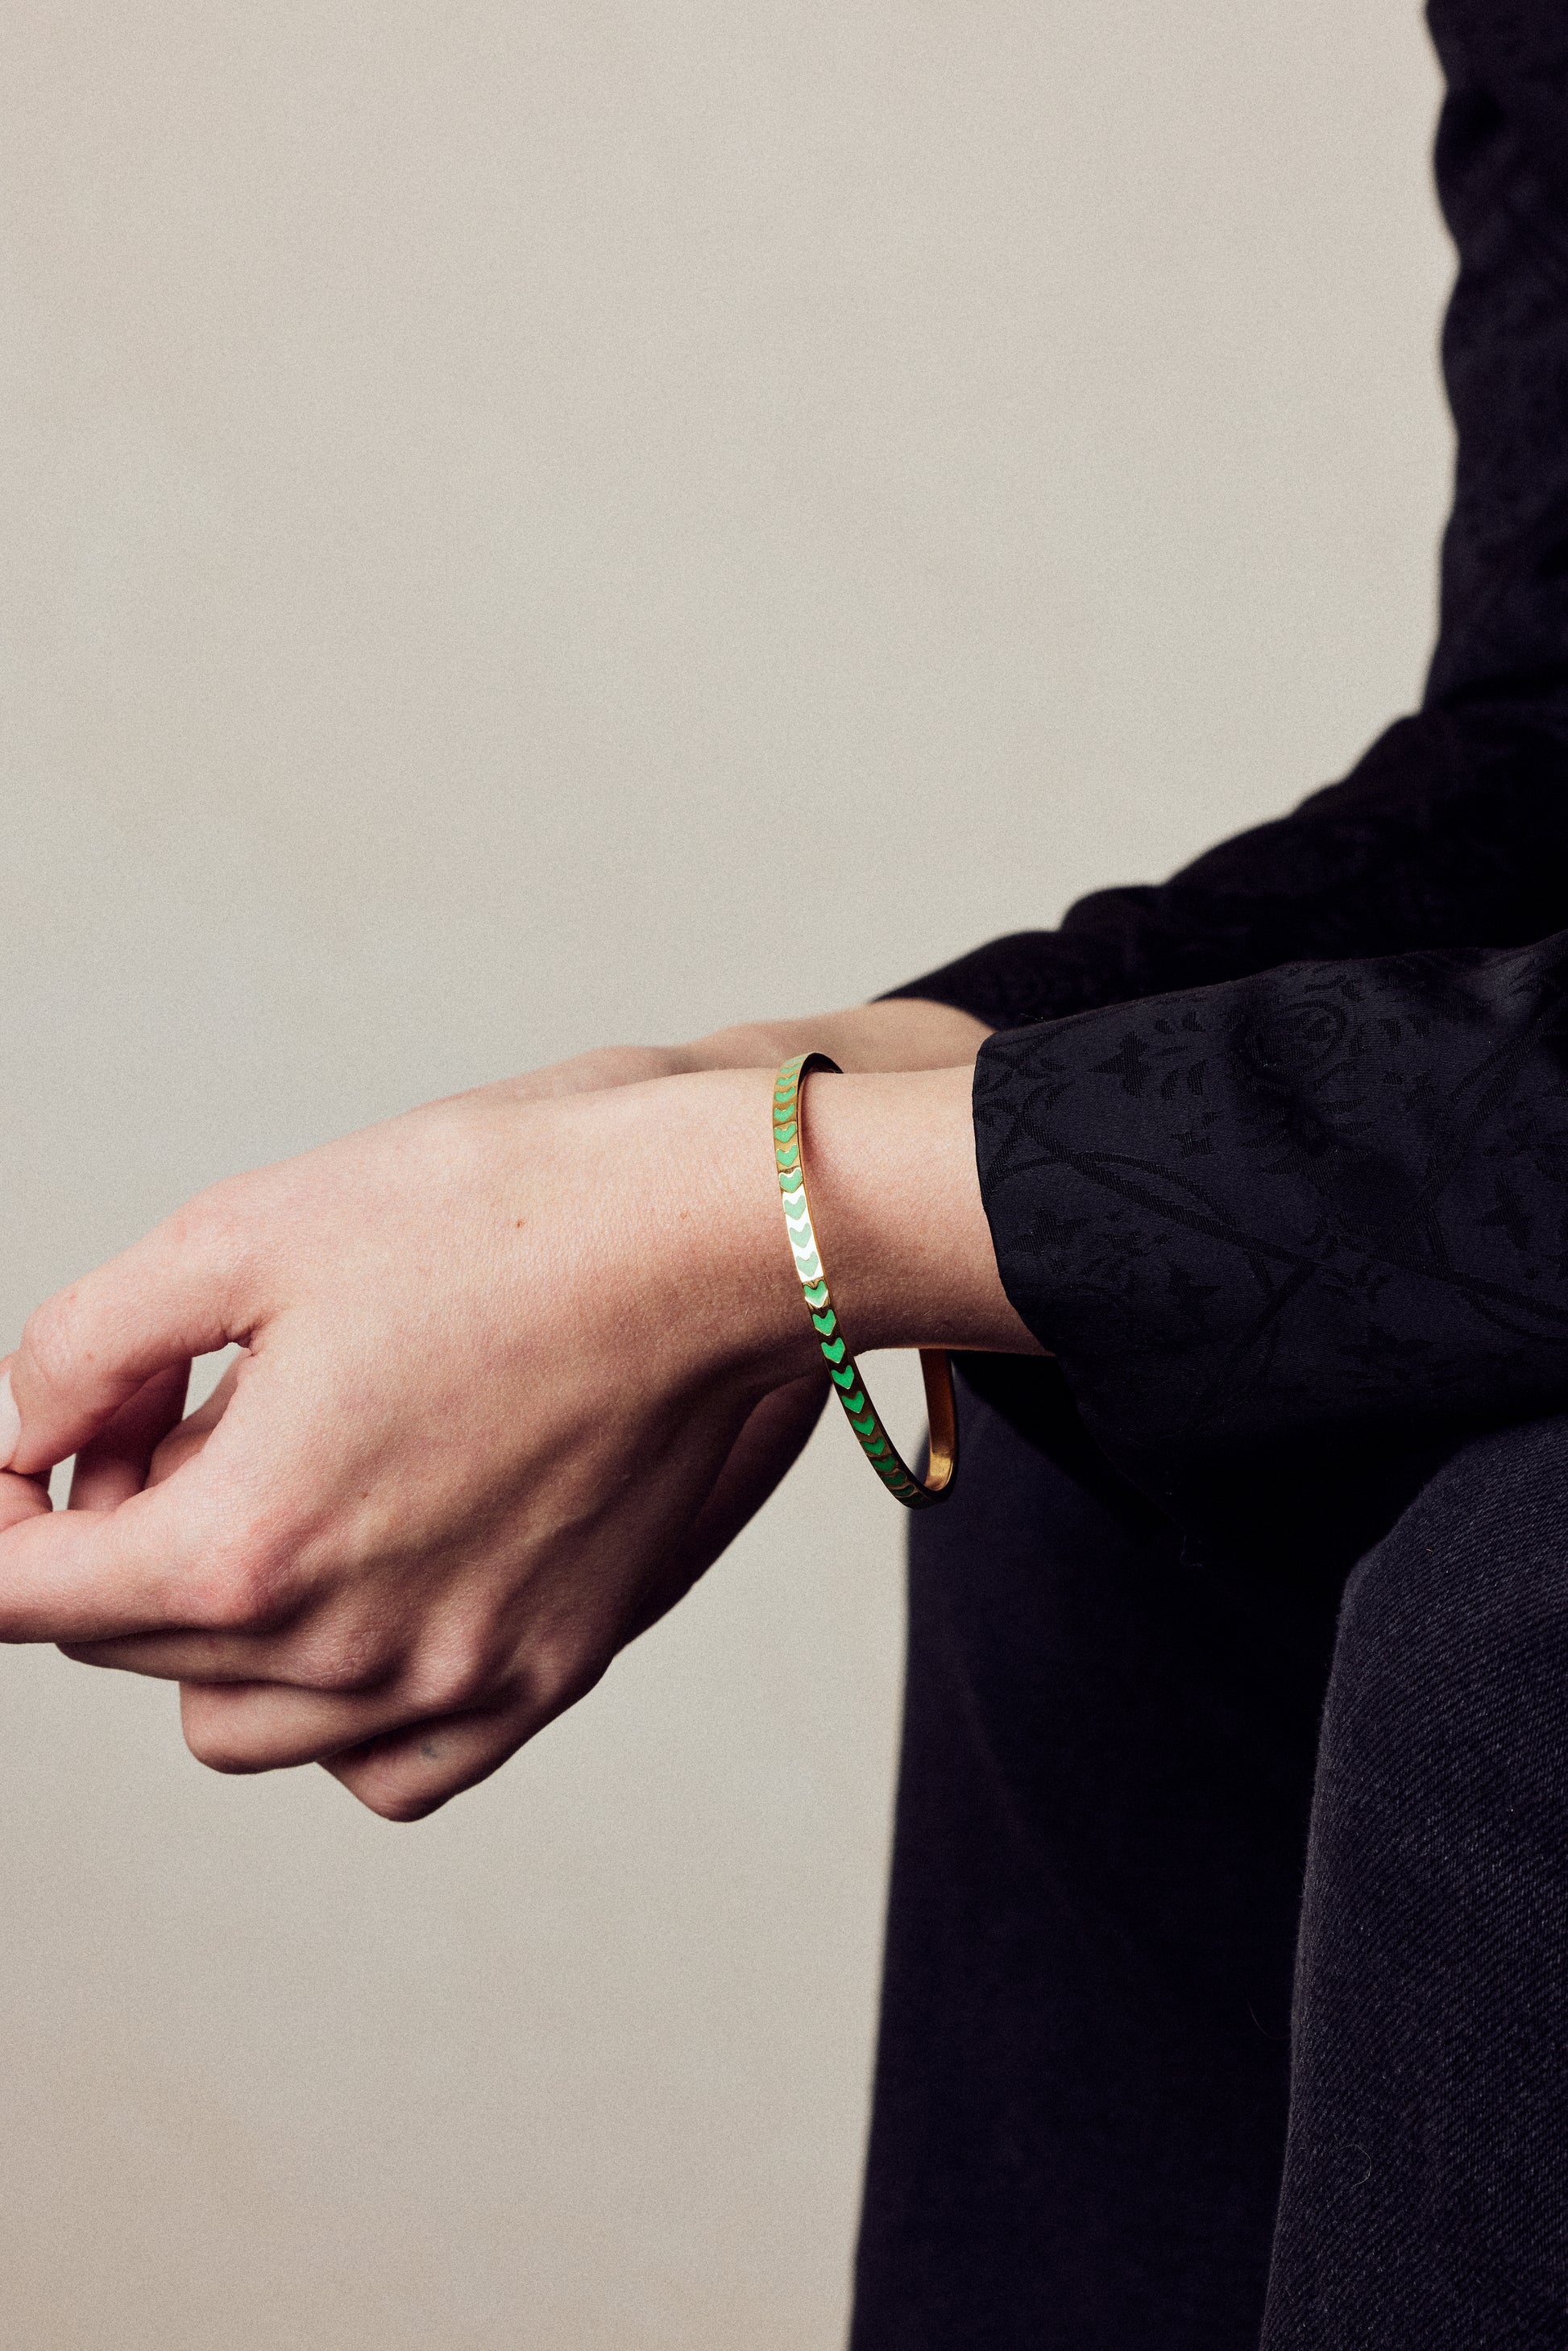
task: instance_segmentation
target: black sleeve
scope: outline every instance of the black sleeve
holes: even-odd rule
[[[1104,892],[1072,910],[1059,932],[1002,941],[905,990],[964,1006],[997,1026],[976,1071],[977,1138],[986,1204],[1008,1292],[1058,1362],[1035,1374],[974,1360],[972,1374],[1055,1452],[1090,1436],[1128,1479],[1199,1535],[1354,1556],[1453,1445],[1485,1424],[1561,1408],[1568,1395],[1568,14],[1556,0],[1432,0],[1431,23],[1450,85],[1437,139],[1437,183],[1461,264],[1444,332],[1444,369],[1459,435],[1455,496],[1442,555],[1442,627],[1422,710],[1386,733],[1348,778],[1287,818],[1214,851],[1161,888]]]
[[[1442,627],[1423,708],[1385,733],[1348,777],[1286,816],[1214,849],[1163,885],[1104,890],[1073,906],[1058,930],[1004,937],[894,992],[953,1004],[1003,1029],[1163,991],[1228,980],[1293,960],[1528,944],[1568,924],[1568,14],[1556,0],[1434,0],[1430,20],[1450,85],[1437,141],[1437,183],[1461,265],[1443,334],[1445,375],[1459,435],[1455,496],[1442,558]]]
[[[1281,1511],[1313,1513],[1353,1489],[1375,1523],[1385,1492],[1398,1499],[1409,1463],[1437,1458],[1467,1430],[1560,1408],[1568,1391],[1568,932],[1529,949],[1310,964],[997,1036],[981,1050],[974,1102],[982,1190],[1009,1297],[1061,1364],[1089,1429],[1118,1468],[1181,1520],[1216,1532],[1280,1525]]]

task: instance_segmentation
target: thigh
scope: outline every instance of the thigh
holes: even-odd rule
[[[963,1479],[949,1504],[913,1522],[906,1703],[873,2123],[857,2282],[854,2351],[1256,2351],[1285,2130],[1290,1990],[1316,1729],[1333,1634],[1334,1589],[1257,1566],[1226,1569],[1191,1554],[1151,1515],[1095,1499],[966,1393]]]
[[[1484,1439],[1458,1454],[1358,1569],[1347,1587],[1325,1710],[1301,1939],[1289,2150],[1269,2300],[1267,2351],[1560,2351],[1568,2342],[1568,1421],[1552,1420]]]

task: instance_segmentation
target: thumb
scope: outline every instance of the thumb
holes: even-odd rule
[[[50,1504],[47,1481],[24,1479],[0,1471],[0,1532],[31,1517],[48,1514]]]
[[[122,1254],[55,1296],[28,1318],[19,1349],[0,1370],[0,1465],[30,1476],[47,1468],[87,1445],[154,1375],[249,1334],[256,1314],[247,1253],[237,1242],[232,1218],[218,1218],[198,1200]]]

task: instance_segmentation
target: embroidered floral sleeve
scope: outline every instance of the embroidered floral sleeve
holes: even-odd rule
[[[983,1193],[1009,1296],[1043,1344],[1058,1356],[1085,1422],[1111,1460],[1179,1516],[1209,1507],[1227,1479],[1276,1477],[1288,1460],[1292,1488],[1489,1421],[1540,1415],[1568,1401],[1568,932],[1530,949],[1308,964],[992,1038],[977,1062],[974,1105]]]

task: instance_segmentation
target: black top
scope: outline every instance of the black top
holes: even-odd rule
[[[1449,84],[1436,150],[1438,190],[1460,259],[1442,351],[1459,438],[1456,493],[1442,558],[1442,625],[1421,711],[1392,726],[1348,777],[1286,817],[1213,850],[1162,886],[1101,892],[1072,907],[1059,930],[1006,937],[896,992],[960,1006],[998,1028],[978,1059],[975,1100],[981,1185],[1007,1291],[1061,1374],[1009,1373],[1003,1400],[1061,1448],[1071,1437],[1062,1375],[1103,1453],[1176,1516],[1214,1531],[1342,1521],[1357,1541],[1376,1531],[1442,1452],[1477,1426],[1560,1408],[1568,1396],[1568,13],[1558,0],[1432,0],[1428,16]]]

